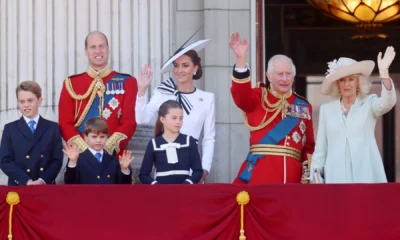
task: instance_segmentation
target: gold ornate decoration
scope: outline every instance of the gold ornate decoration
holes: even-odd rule
[[[119,145],[122,140],[127,139],[127,137],[125,134],[118,132],[114,132],[108,139],[105,145],[104,149],[111,155],[112,155],[115,149],[116,153],[119,153],[120,150]]]
[[[282,118],[286,117],[285,111],[289,106],[289,104],[286,99],[286,95],[285,95],[277,102],[273,104],[270,103],[267,97],[268,97],[268,92],[265,88],[261,88],[262,91],[261,104],[264,110],[265,110],[265,114],[263,118],[258,126],[251,126],[249,123],[245,112],[242,113],[245,126],[251,131],[256,131],[264,128],[268,125],[277,117],[279,113],[282,113]],[[270,111],[275,113],[267,120],[266,119],[267,115]]]
[[[74,127],[79,127],[82,123],[88,112],[97,94],[100,100],[98,108],[99,110],[99,116],[101,118],[104,105],[104,100],[105,86],[102,79],[107,76],[112,72],[111,68],[108,66],[98,72],[97,72],[90,67],[88,71],[88,75],[94,79],[85,94],[81,95],[76,94],[72,86],[71,79],[69,78],[66,79],[65,84],[67,90],[70,95],[76,102],[75,114],[74,119],[75,123]],[[89,98],[88,102],[79,118],[77,120],[81,105],[83,100]],[[78,101],[80,102],[78,108]]]
[[[250,76],[243,79],[239,79],[232,76],[232,80],[236,83],[237,83],[241,84],[250,82],[251,78],[250,80]]]
[[[250,72],[249,76],[243,79],[239,79],[234,77],[235,76],[232,76],[232,80],[237,83],[241,84],[245,83],[250,82],[251,78],[251,70],[249,69],[247,70]]]
[[[276,145],[266,144],[255,144],[250,146],[250,152],[255,155],[258,154],[268,155],[279,156],[285,156],[293,158],[300,162],[301,158],[301,151],[295,148],[287,146]]]
[[[384,22],[386,23],[400,18],[400,2],[397,0],[307,0],[311,5],[326,15],[335,18],[349,22],[356,23],[358,28],[363,33],[353,36],[353,39],[362,37],[369,38],[373,37],[386,38],[387,35],[378,32]]]
[[[239,240],[246,240],[246,236],[244,234],[244,205],[247,205],[250,201],[250,197],[247,191],[242,191],[238,193],[236,199],[238,203],[240,206],[241,213],[240,220],[240,233]]]
[[[16,205],[20,202],[20,198],[18,193],[16,192],[8,192],[6,199],[6,202],[10,205],[9,220],[9,230],[8,239],[10,240],[13,238],[12,233],[12,214],[14,205]]]
[[[89,146],[88,145],[80,135],[77,135],[73,137],[68,140],[68,144],[75,144],[80,150],[80,152],[84,152]]]

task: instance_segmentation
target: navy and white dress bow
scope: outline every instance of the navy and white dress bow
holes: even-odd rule
[[[188,116],[189,115],[191,110],[192,110],[193,106],[190,102],[187,97],[182,94],[177,88],[175,83],[174,82],[170,77],[169,79],[161,83],[157,88],[160,92],[164,94],[174,95],[176,96],[176,100],[182,105],[182,107]]]

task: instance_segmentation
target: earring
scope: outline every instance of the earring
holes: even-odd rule
[[[339,88],[338,90],[337,88],[337,92],[340,92]]]
[[[196,72],[193,72],[193,75],[196,75]]]

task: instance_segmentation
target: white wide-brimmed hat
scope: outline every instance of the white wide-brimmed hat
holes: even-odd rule
[[[173,69],[173,62],[178,58],[183,55],[187,52],[191,50],[198,52],[206,47],[211,41],[211,39],[204,39],[206,40],[201,40],[197,41],[186,47],[182,47],[176,51],[174,55],[164,63],[161,69],[161,74],[167,73],[168,72]]]
[[[359,86],[365,81],[369,81],[369,77],[374,69],[375,65],[374,61],[368,60],[358,62],[350,58],[342,57],[337,60],[336,59],[331,62],[328,62],[328,69],[326,75],[326,77],[321,86],[321,93],[327,95],[331,94],[332,88],[332,84],[336,81],[344,77],[349,76],[355,74],[360,75],[359,82],[360,80]]]

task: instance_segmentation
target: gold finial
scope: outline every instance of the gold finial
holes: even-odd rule
[[[9,220],[9,230],[8,239],[11,240],[12,240],[12,218],[13,206],[18,204],[20,202],[20,198],[18,193],[16,192],[8,192],[6,199],[6,202],[10,205]]]
[[[20,201],[19,194],[16,192],[9,192],[7,195],[6,199],[7,203],[11,205],[15,205],[19,203]]]
[[[241,211],[241,217],[240,222],[241,220],[241,226],[239,240],[246,240],[246,236],[244,234],[244,205],[248,204],[250,201],[250,197],[247,191],[242,191],[238,193],[236,199],[239,205],[240,205]]]

